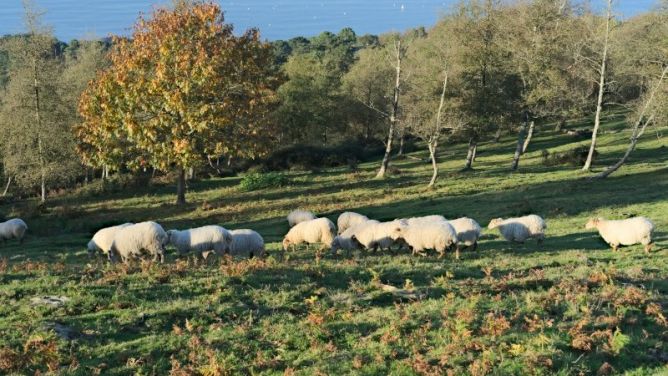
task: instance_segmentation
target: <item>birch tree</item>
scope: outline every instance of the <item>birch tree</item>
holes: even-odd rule
[[[606,77],[608,65],[608,57],[610,42],[610,35],[613,24],[612,4],[612,0],[607,0],[607,4],[604,31],[604,35],[600,60],[600,64],[598,70],[599,75],[598,90],[595,115],[591,141],[587,158],[582,169],[584,171],[590,171],[592,164],[597,143],[597,139],[600,126],[601,115],[603,110],[604,101],[604,97],[606,90]]]

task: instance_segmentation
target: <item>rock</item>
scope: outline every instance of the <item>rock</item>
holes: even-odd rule
[[[71,300],[70,298],[63,296],[42,296],[40,297],[34,297],[30,299],[31,305],[47,305],[55,307],[59,307],[65,304]]]
[[[48,322],[43,325],[48,330],[52,330],[61,338],[69,341],[75,339],[80,335],[75,330],[63,324],[55,322]]]

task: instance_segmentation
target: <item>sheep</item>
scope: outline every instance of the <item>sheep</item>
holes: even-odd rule
[[[367,221],[368,226],[364,226],[355,233],[350,239],[357,244],[361,248],[375,251],[379,248],[382,250],[391,250],[392,246],[398,243],[398,242],[391,238],[391,233],[396,226],[402,221],[399,220],[395,220],[390,222]]]
[[[287,219],[289,226],[292,227],[302,222],[309,221],[317,218],[315,214],[309,211],[301,210],[298,209],[293,211],[288,214]]]
[[[400,221],[395,224],[390,236],[395,241],[401,239],[413,250],[413,255],[418,254],[427,249],[435,249],[439,254],[439,258],[444,256],[446,250],[457,245],[457,237],[455,229],[446,221],[423,221],[410,224],[406,221]]]
[[[224,254],[228,249],[232,241],[232,238],[229,231],[220,226],[213,225],[184,230],[171,230],[167,231],[168,243],[175,247],[180,254],[185,254],[189,252],[197,252],[201,254],[205,260],[212,251],[218,254]]]
[[[523,217],[505,219],[501,218],[494,219],[489,223],[488,228],[493,229],[498,228],[501,234],[507,241],[512,242],[524,243],[528,238],[536,238],[539,245],[545,238],[544,232],[547,227],[545,222],[540,216],[534,215],[528,215]]]
[[[113,238],[111,249],[112,261],[116,261],[119,257],[123,263],[127,263],[131,257],[140,255],[143,250],[148,252],[153,255],[153,260],[156,261],[159,259],[161,263],[164,262],[165,247],[168,242],[168,235],[160,225],[154,222],[148,221],[124,227],[118,230]]]
[[[331,247],[336,229],[333,222],[326,218],[319,218],[299,223],[290,229],[282,241],[283,250],[287,251],[290,245],[295,246],[304,243],[310,244],[321,243],[326,247]]]
[[[250,258],[257,257],[263,257],[265,252],[265,245],[262,236],[258,233],[249,229],[238,229],[236,230],[231,230],[230,233],[232,237],[232,241],[229,248],[229,253],[233,256],[246,256]]]
[[[0,239],[6,244],[6,240],[14,238],[18,239],[20,245],[23,243],[25,233],[28,228],[26,224],[23,220],[18,218],[14,218],[0,224]]]
[[[440,215],[428,215],[430,216],[414,217],[405,219],[401,219],[404,221],[409,225],[414,225],[426,223],[439,222],[447,222],[446,218]]]
[[[360,243],[353,239],[354,236],[366,226],[378,224],[380,222],[373,220],[369,220],[362,223],[352,226],[348,228],[343,232],[334,238],[331,249],[331,253],[335,254],[339,248],[348,251],[361,248]]]
[[[349,228],[365,222],[370,220],[368,217],[358,213],[352,212],[344,212],[337,218],[338,235],[340,235],[346,231]]]
[[[591,229],[596,228],[603,239],[607,243],[612,247],[613,251],[616,251],[620,245],[633,245],[639,243],[643,245],[646,253],[649,253],[653,244],[652,236],[654,229],[654,224],[648,219],[644,217],[635,217],[623,220],[607,220],[603,218],[592,218],[585,224],[585,229]]]
[[[111,254],[110,252],[114,236],[119,229],[132,225],[134,223],[125,223],[123,224],[109,227],[101,229],[95,233],[91,240],[87,243],[87,248],[89,255],[93,255],[97,252],[101,252],[105,255],[111,260]]]
[[[475,220],[465,217],[464,217],[448,221],[448,222],[455,230],[458,241],[456,251],[456,259],[459,259],[460,250],[463,248],[471,247],[474,252],[477,248],[477,242],[482,231],[480,225]]]

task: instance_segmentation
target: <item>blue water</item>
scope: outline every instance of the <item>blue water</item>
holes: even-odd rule
[[[296,36],[312,36],[326,30],[335,32],[344,27],[352,27],[358,34],[371,33],[377,34],[389,31],[400,31],[420,25],[428,26],[434,24],[440,15],[448,9],[457,0],[341,0],[335,1],[315,0],[219,0],[226,13],[226,20],[234,24],[238,32],[250,27],[259,27],[263,37],[272,40],[290,38]],[[170,4],[169,0],[34,0],[38,8],[45,10],[44,19],[45,23],[52,25],[56,36],[62,40],[68,41],[74,38],[104,37],[113,34],[129,34],[132,25],[140,12],[149,12],[155,4]],[[0,0],[0,34],[17,33],[23,31],[23,10],[21,0]],[[618,0],[615,5],[618,15],[627,17],[652,7],[656,0]],[[591,0],[595,3],[603,0]]]

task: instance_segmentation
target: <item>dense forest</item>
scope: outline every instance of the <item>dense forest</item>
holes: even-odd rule
[[[627,153],[617,165],[587,176],[604,177],[622,166],[647,128],[668,122],[668,89],[665,83],[668,66],[668,1],[659,2],[653,11],[623,20],[616,17],[612,0],[595,9],[577,1],[520,0],[508,2],[493,0],[467,0],[456,5],[433,26],[380,35],[357,35],[351,28],[283,41],[264,41],[259,30],[240,32],[225,22],[222,10],[216,4],[182,1],[138,21],[131,36],[97,40],[73,40],[67,43],[57,40],[32,9],[26,9],[26,33],[4,36],[0,41],[0,151],[4,196],[25,197],[39,194],[43,202],[51,192],[77,187],[121,174],[170,175],[177,179],[179,202],[185,202],[185,180],[200,176],[233,174],[243,170],[311,169],[325,166],[350,165],[385,154],[377,176],[384,176],[392,159],[410,147],[428,147],[434,171],[431,186],[438,181],[437,151],[459,141],[469,143],[469,152],[461,168],[474,169],[478,143],[508,134],[517,135],[517,151],[508,157],[508,172],[520,168],[522,154],[530,147],[532,135],[549,126],[567,132],[570,120],[592,117],[591,128],[568,130],[592,139],[588,150],[581,150],[583,171],[591,171],[596,157],[596,143],[602,112],[615,107],[624,112],[633,131]]]

